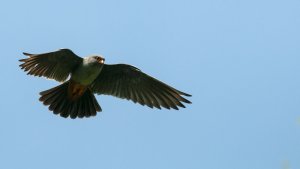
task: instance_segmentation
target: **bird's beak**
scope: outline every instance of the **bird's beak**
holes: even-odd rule
[[[103,64],[104,64],[105,60],[103,57],[101,60],[100,58],[100,63]]]
[[[105,59],[101,57],[97,57],[96,60],[97,58],[98,63],[103,64],[104,64]]]

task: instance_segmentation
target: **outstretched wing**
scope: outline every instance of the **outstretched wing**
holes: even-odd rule
[[[52,52],[40,54],[36,54],[22,53],[25,55],[29,57],[29,58],[18,60],[21,62],[25,62],[20,65],[20,66],[28,74],[41,77],[42,76],[46,77],[47,78],[56,80],[60,82],[61,82],[65,81],[74,68],[79,65],[82,61],[82,58],[73,53],[71,50],[67,49],[60,49],[60,50]]]
[[[105,64],[100,74],[94,82],[91,87],[94,93],[100,94],[111,95],[124,99],[131,100],[136,103],[137,102],[142,105],[146,105],[152,108],[155,107],[161,109],[160,105],[161,106],[168,109],[172,108],[178,110],[177,106],[182,107],[186,107],[180,102],[188,103],[192,103],[183,97],[181,96],[192,96],[190,95],[175,89],[164,83],[144,73],[137,68],[133,66],[124,64],[108,65]]]

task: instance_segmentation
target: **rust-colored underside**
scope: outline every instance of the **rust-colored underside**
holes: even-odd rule
[[[84,94],[87,89],[87,86],[83,85],[80,84],[74,81],[70,80],[70,83],[68,87],[68,98],[73,101],[77,100],[79,98]]]

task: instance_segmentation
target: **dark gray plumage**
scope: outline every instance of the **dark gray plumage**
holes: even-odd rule
[[[63,117],[79,118],[95,116],[97,112],[101,111],[101,108],[93,94],[94,93],[98,94],[111,95],[124,99],[131,100],[142,105],[146,105],[151,108],[156,108],[160,109],[163,107],[168,109],[172,108],[178,110],[178,107],[186,107],[181,103],[192,103],[182,96],[191,96],[172,87],[144,73],[136,67],[125,64],[120,64],[110,65],[104,64],[104,58],[101,56],[93,56],[82,58],[78,56],[68,49],[60,49],[60,50],[52,52],[40,54],[34,54],[25,53],[23,54],[30,57],[19,61],[24,62],[19,66],[31,75],[37,76],[41,76],[59,81],[64,83],[58,86],[40,93],[41,95],[40,99],[45,105],[49,105],[49,110]],[[70,74],[70,78],[67,82],[66,80]]]

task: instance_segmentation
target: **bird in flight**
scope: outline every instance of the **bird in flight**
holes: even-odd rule
[[[56,51],[39,54],[22,53],[29,57],[18,61],[22,62],[20,66],[27,74],[41,77],[41,76],[61,82],[59,86],[40,92],[40,100],[44,105],[49,106],[49,110],[53,111],[53,113],[65,118],[69,117],[73,119],[94,116],[102,110],[95,97],[94,94],[105,95],[111,95],[116,97],[133,101],[142,105],[146,105],[151,108],[156,108],[161,109],[161,107],[168,109],[174,109],[178,110],[178,107],[186,107],[181,103],[192,103],[182,96],[192,96],[168,85],[144,73],[139,69],[133,66],[125,64],[104,64],[105,59],[100,55],[95,55],[83,58],[79,57],[69,49],[61,49]]]

